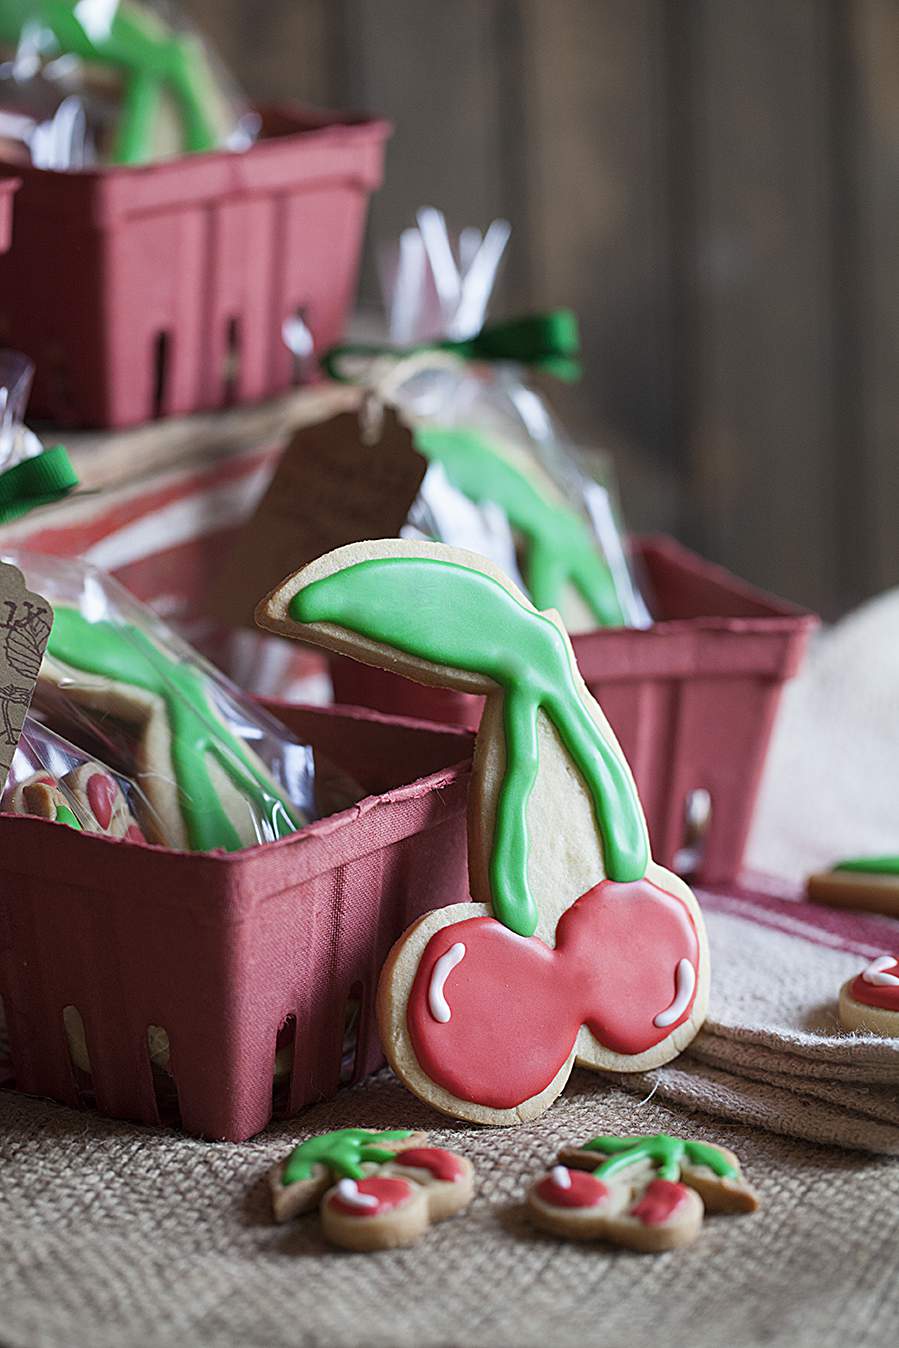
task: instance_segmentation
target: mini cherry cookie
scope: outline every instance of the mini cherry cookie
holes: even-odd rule
[[[539,1116],[563,1089],[575,1062],[597,1070],[644,1071],[670,1060],[690,1042],[706,1015],[710,962],[701,912],[688,886],[651,859],[645,820],[632,776],[603,713],[584,685],[558,613],[538,611],[506,576],[483,557],[442,545],[394,539],[350,545],[320,558],[284,582],[256,610],[259,625],[434,685],[486,695],[469,798],[469,868],[472,899],[423,916],[396,944],[382,970],[377,1003],[382,1043],[397,1075],[420,1097],[446,1114],[485,1124],[510,1125]]]
[[[899,917],[899,856],[856,857],[839,863],[830,870],[810,875],[807,881],[807,893],[810,900],[830,906],[868,911]]]
[[[27,778],[16,786],[9,801],[9,808],[12,813],[26,815],[66,824],[70,827],[81,831],[84,825],[72,809],[65,794],[61,789],[57,780],[47,773],[39,772]]]
[[[585,1143],[563,1148],[556,1165],[530,1188],[526,1202],[532,1220],[542,1228],[567,1240],[606,1240],[640,1252],[658,1252],[687,1246],[699,1236],[705,1212],[752,1212],[758,1207],[757,1197],[743,1179],[737,1158],[725,1148],[661,1135],[641,1137],[597,1137]],[[607,1158],[596,1167],[597,1154]]]
[[[67,824],[73,828],[137,842],[145,842],[144,835],[131,811],[120,785],[102,765],[96,762],[89,762],[67,774],[58,782],[49,773],[39,772],[20,784],[13,793],[10,804],[12,811]]]
[[[145,842],[144,835],[129,807],[128,802],[119,784],[112,775],[96,762],[88,762],[67,775],[62,781],[69,789],[86,818],[97,827],[90,829],[111,837],[124,838],[136,842]]]
[[[363,1129],[345,1129],[306,1140],[268,1173],[275,1221],[283,1222],[319,1206],[325,1239],[344,1248],[366,1252],[415,1244],[429,1227],[468,1207],[474,1193],[474,1170],[468,1159],[445,1149],[427,1146],[427,1134],[409,1130],[371,1131]]]
[[[841,988],[839,1002],[839,1018],[845,1028],[886,1037],[899,1037],[899,957],[885,954],[876,958],[857,976],[847,981]]]

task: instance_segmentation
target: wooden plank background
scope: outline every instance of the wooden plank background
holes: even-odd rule
[[[831,614],[899,580],[899,3],[894,0],[300,0],[193,0],[193,8],[252,95],[369,108],[395,120],[386,185],[372,207],[371,240],[394,236],[423,204],[439,205],[458,226],[506,215],[515,228],[499,303],[504,312],[569,303],[580,314],[588,371],[580,387],[553,390],[553,399],[579,437],[614,448],[629,518],[639,527],[665,527],[754,580]],[[378,301],[371,242],[362,282],[363,301]]]

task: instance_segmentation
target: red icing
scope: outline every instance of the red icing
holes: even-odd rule
[[[603,1182],[587,1171],[567,1170],[571,1182],[569,1188],[558,1184],[550,1173],[537,1186],[537,1195],[546,1203],[555,1207],[576,1208],[585,1208],[598,1206],[608,1195],[609,1189]]]
[[[853,982],[850,989],[851,996],[857,1001],[876,1008],[899,1012],[899,985],[883,985],[875,984],[865,981],[863,975],[859,975]],[[899,977],[899,960],[896,965],[883,971],[889,974]]]
[[[145,836],[140,828],[136,823],[131,823],[126,831],[125,838],[129,841],[142,843],[146,842]]]
[[[357,1187],[359,1193],[375,1197],[378,1201],[377,1207],[357,1207],[346,1201],[335,1191],[328,1200],[332,1207],[348,1216],[368,1218],[381,1215],[394,1209],[406,1202],[414,1192],[411,1184],[404,1179],[375,1176],[358,1181]]]
[[[663,1223],[676,1213],[687,1200],[689,1191],[683,1184],[663,1179],[655,1179],[650,1183],[642,1196],[631,1210],[631,1215],[646,1225],[658,1225]]]
[[[104,773],[98,772],[91,775],[87,785],[87,797],[91,810],[101,829],[108,829],[112,817],[113,807],[117,798],[118,790],[114,781]]]
[[[413,1148],[400,1151],[395,1158],[398,1164],[426,1170],[437,1180],[448,1182],[458,1181],[464,1175],[464,1168],[459,1157],[448,1150],[437,1148]]]
[[[470,918],[436,932],[424,950],[408,999],[407,1025],[418,1062],[431,1080],[461,1098],[493,1108],[511,1108],[544,1091],[564,1064],[584,1023],[605,1048],[629,1056],[650,1048],[667,1038],[676,1026],[656,1027],[653,1019],[675,999],[675,973],[680,959],[689,959],[698,974],[699,943],[686,905],[646,879],[631,883],[601,882],[565,911],[557,926],[555,950],[535,938],[521,938],[490,917]],[[459,941],[466,946],[465,956],[449,973],[443,989],[452,1017],[443,1024],[429,1012],[429,987],[437,960]],[[688,1019],[693,998],[676,1024]]]

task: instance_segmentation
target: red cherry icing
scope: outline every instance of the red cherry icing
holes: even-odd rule
[[[129,841],[134,842],[145,843],[146,839],[141,829],[136,823],[131,823],[126,831],[125,838]]]
[[[539,1182],[536,1192],[540,1199],[551,1206],[570,1208],[585,1208],[598,1206],[609,1194],[608,1186],[588,1171],[566,1170],[570,1182],[568,1186],[559,1183],[554,1171],[547,1175]],[[555,1170],[564,1170],[563,1166]]]
[[[699,943],[690,914],[682,902],[646,879],[631,883],[601,882],[567,909],[557,925],[555,950],[536,938],[521,938],[491,917],[465,919],[435,933],[424,950],[407,1002],[407,1024],[417,1060],[430,1079],[460,1098],[498,1109],[512,1108],[543,1091],[563,1066],[584,1023],[607,1050],[633,1056],[659,1043],[690,1015],[693,995],[674,1024],[658,1027],[653,1020],[674,1001],[678,964],[687,959],[698,975]],[[452,964],[443,985],[450,1020],[436,1020],[428,1001],[437,962],[457,944],[465,945],[464,955]]]
[[[96,772],[90,778],[87,785],[87,796],[91,810],[101,829],[106,830],[109,826],[118,792],[115,782],[103,772]]]
[[[646,1225],[660,1225],[676,1213],[687,1200],[689,1191],[683,1184],[663,1179],[656,1179],[651,1181],[644,1193],[631,1210],[631,1215]]]
[[[850,989],[851,996],[857,1001],[876,1008],[899,1012],[899,985],[881,985],[868,982],[861,973],[853,982]],[[899,958],[893,967],[884,971],[899,978]]]
[[[408,1200],[414,1192],[411,1184],[405,1179],[374,1176],[358,1181],[356,1191],[361,1195],[376,1198],[377,1204],[370,1206],[361,1206],[343,1198],[336,1190],[328,1200],[332,1207],[348,1216],[368,1218],[381,1215],[396,1208]]]
[[[437,1148],[413,1148],[400,1151],[396,1157],[396,1162],[402,1165],[427,1170],[436,1181],[455,1182],[461,1179],[464,1173],[464,1168],[459,1157],[448,1150]]]

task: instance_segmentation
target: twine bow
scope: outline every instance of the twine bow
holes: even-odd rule
[[[330,378],[343,382],[354,382],[342,367],[346,359],[377,360],[387,357],[399,360],[428,351],[448,353],[466,361],[513,362],[548,373],[566,382],[575,382],[581,376],[580,339],[576,315],[569,309],[559,309],[506,321],[487,324],[473,337],[466,339],[446,339],[400,347],[376,343],[351,343],[336,345],[323,354],[321,365]]]

